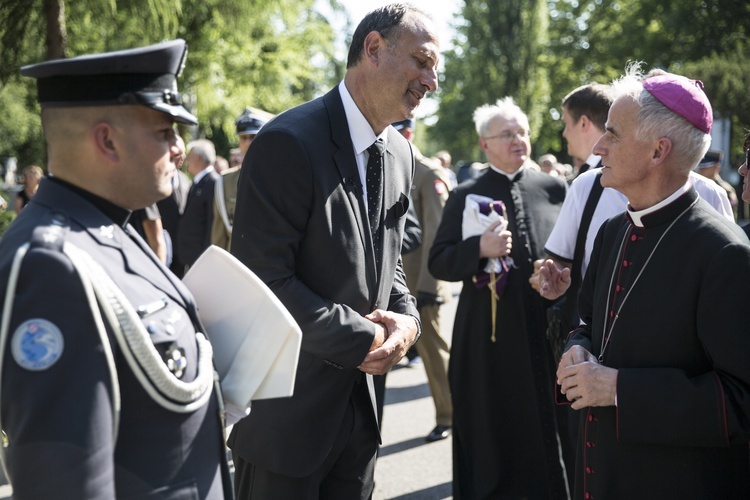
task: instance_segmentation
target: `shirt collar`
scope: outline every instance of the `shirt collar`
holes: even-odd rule
[[[665,199],[655,205],[639,211],[633,211],[629,204],[627,210],[627,211],[630,218],[634,225],[640,228],[646,227],[645,226],[643,219],[646,216],[653,213],[670,204],[685,193],[690,190],[692,184],[688,181],[674,193]]]
[[[342,80],[339,85],[339,89],[355,153],[355,154],[360,155],[378,139],[382,139],[387,147],[387,128],[378,136],[376,136],[370,125],[354,101],[345,84]]]
[[[493,164],[489,163],[488,165],[492,170],[505,176],[511,181],[514,181],[516,178],[525,167],[525,163],[517,170],[514,173],[510,174],[503,171],[493,165]]]
[[[214,166],[209,166],[194,176],[193,183],[196,184],[204,177],[210,172],[214,170]]]
[[[593,154],[590,154],[585,163],[592,167],[598,166],[601,159],[601,157],[592,153]]]
[[[108,218],[121,227],[125,228],[132,213],[131,211],[114,204],[107,200],[68,182],[53,176],[46,176],[48,181],[59,185],[75,193],[86,200],[100,210]]]

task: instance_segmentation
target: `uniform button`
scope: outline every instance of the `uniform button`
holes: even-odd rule
[[[615,313],[614,311],[610,311],[610,318],[614,317]]]
[[[590,467],[586,467],[586,473],[588,474],[592,474],[593,472],[593,471]]]
[[[592,497],[587,491],[585,494],[585,498],[586,500],[590,500]]]
[[[592,448],[596,446],[595,445],[593,442],[589,441],[588,442],[587,440],[586,445],[588,448]]]
[[[621,291],[625,289],[619,285],[617,285],[616,288],[616,292],[620,292]]]
[[[631,241],[633,241],[633,242],[637,241],[638,237],[634,234],[631,237]]]
[[[629,266],[629,262],[627,260],[623,260],[622,264],[624,268]]]
[[[589,422],[590,421],[593,421],[594,419],[593,415],[589,414],[587,418]]]

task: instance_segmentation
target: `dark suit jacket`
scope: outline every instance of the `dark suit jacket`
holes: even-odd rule
[[[44,178],[35,197],[14,222],[0,243],[0,297],[4,301],[11,263],[19,246],[32,242],[22,264],[11,314],[2,373],[2,427],[11,442],[6,451],[8,473],[18,498],[232,498],[231,481],[225,459],[218,401],[214,394],[207,403],[191,412],[179,413],[165,409],[151,398],[132,371],[111,331],[107,326],[116,374],[109,371],[103,345],[80,277],[62,249],[64,244],[72,244],[89,254],[107,273],[135,308],[148,304],[163,304],[142,319],[156,350],[162,355],[174,346],[183,350],[187,363],[182,382],[195,380],[198,358],[195,331],[202,331],[191,293],[161,264],[129,225],[124,230],[89,201],[64,185]],[[23,368],[11,351],[14,340],[32,340],[23,334],[41,320],[47,321],[47,340],[59,335],[60,358],[44,370],[34,371]],[[117,441],[113,441],[113,401],[115,393],[122,395]],[[50,342],[28,342],[26,358],[49,351]]]
[[[231,250],[275,292],[301,326],[303,337],[293,398],[255,401],[249,416],[236,424],[228,441],[231,448],[246,460],[275,473],[298,477],[310,474],[323,462],[333,443],[356,381],[363,378],[357,367],[368,353],[375,334],[374,324],[362,316],[377,308],[418,316],[414,298],[408,293],[399,257],[414,163],[408,143],[393,129],[389,127],[384,164],[384,230],[381,266],[378,271],[353,147],[339,91],[337,87],[323,97],[288,111],[264,126],[247,153],[241,170]],[[375,407],[371,376],[367,378],[374,411]]]
[[[213,169],[197,183],[194,183],[190,190],[184,212],[179,222],[178,245],[178,252],[180,259],[184,265],[191,266],[197,259],[211,244],[211,233],[213,218],[213,211],[215,188],[214,184],[220,177]]]
[[[189,192],[191,185],[191,180],[180,170],[176,170],[173,182],[174,189],[172,195],[157,202],[157,206],[161,217],[164,230],[169,234],[172,251],[172,262],[169,267],[174,272],[181,278],[184,272],[184,265],[181,260],[177,243],[179,236],[179,221],[185,209]]]

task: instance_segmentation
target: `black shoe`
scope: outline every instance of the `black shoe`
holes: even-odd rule
[[[445,439],[451,434],[451,426],[444,426],[438,425],[426,436],[425,440],[428,442],[432,442]]]

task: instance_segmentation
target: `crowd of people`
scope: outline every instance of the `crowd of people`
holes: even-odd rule
[[[7,442],[0,455],[17,498],[371,499],[382,423],[386,373],[413,347],[423,361],[435,409],[435,425],[426,442],[452,438],[454,499],[546,498],[746,498],[750,492],[750,307],[750,240],[737,223],[738,196],[718,175],[723,152],[710,149],[713,113],[700,81],[631,64],[611,85],[589,84],[572,90],[562,102],[564,131],[572,166],[561,165],[551,154],[532,162],[530,120],[510,95],[477,108],[472,115],[485,162],[454,173],[447,150],[426,158],[414,144],[414,114],[426,94],[437,91],[441,43],[430,15],[407,4],[390,4],[367,13],[353,34],[343,80],[325,95],[275,116],[249,106],[235,120],[238,144],[224,167],[209,139],[184,142],[174,125],[198,123],[180,101],[176,83],[187,51],[184,40],[25,66],[20,73],[36,80],[48,155],[47,177],[38,166],[24,170],[25,184],[14,205],[19,214],[0,242],[0,424]],[[303,332],[292,397],[258,400],[229,427],[212,360],[213,350],[193,297],[180,280],[210,244],[224,248],[262,280],[293,317]],[[440,313],[451,298],[451,282],[462,283],[451,337]],[[748,133],[740,199],[750,204]]]

